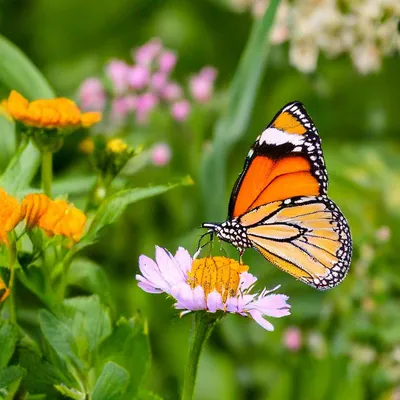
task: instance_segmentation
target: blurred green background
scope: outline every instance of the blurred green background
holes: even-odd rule
[[[348,220],[354,240],[354,256],[349,275],[339,287],[327,292],[318,292],[296,281],[269,264],[253,251],[247,251],[244,259],[263,285],[270,287],[281,284],[281,292],[290,295],[292,316],[274,322],[275,332],[267,333],[250,320],[232,316],[224,319],[213,334],[202,357],[195,399],[395,399],[400,392],[400,280],[398,246],[400,223],[400,116],[400,55],[385,58],[379,72],[364,76],[355,70],[348,56],[332,60],[320,56],[316,73],[305,75],[288,64],[288,44],[272,47],[247,132],[229,155],[226,182],[228,189],[220,202],[227,207],[230,189],[241,169],[250,145],[280,107],[292,100],[302,100],[313,119],[322,139],[330,181],[329,195],[339,206]],[[133,185],[170,182],[173,178],[191,174],[196,184],[190,187],[182,187],[154,199],[143,201],[128,209],[123,218],[109,229],[102,241],[87,251],[88,256],[103,266],[111,280],[118,313],[127,316],[139,310],[148,321],[153,355],[152,366],[145,386],[168,400],[178,398],[190,329],[190,318],[179,319],[170,299],[145,293],[138,289],[134,278],[139,254],[153,256],[155,243],[174,251],[180,244],[194,253],[201,230],[197,229],[205,219],[205,206],[199,185],[200,166],[192,163],[185,144],[189,135],[196,135],[195,123],[201,118],[201,135],[206,141],[211,139],[213,125],[227,101],[227,89],[237,66],[253,22],[250,13],[236,13],[227,6],[228,1],[136,0],[97,1],[59,0],[1,0],[0,32],[22,49],[43,73],[59,95],[75,98],[80,84],[87,76],[102,75],[104,64],[112,58],[130,59],[130,50],[157,36],[179,55],[175,77],[182,81],[205,65],[213,65],[218,71],[215,96],[207,108],[195,111],[190,121],[182,126],[153,123],[130,133],[131,142],[148,146],[157,141],[169,141],[173,155],[171,163],[162,169],[149,165],[131,177]],[[87,162],[77,149],[80,136],[74,134],[54,160],[57,178],[74,173],[78,177],[87,172]],[[301,333],[301,348],[294,350],[284,344],[288,327],[297,327]],[[79,204],[80,194],[75,191],[69,198]],[[224,246],[231,255],[236,257],[234,249]]]

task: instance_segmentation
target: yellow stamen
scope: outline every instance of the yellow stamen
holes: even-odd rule
[[[240,280],[240,273],[248,271],[249,267],[240,263],[236,260],[218,256],[216,257],[212,257],[197,259],[193,260],[192,268],[188,275],[189,275],[188,282],[192,288],[194,288],[199,285],[203,287],[205,295],[206,296],[215,289],[216,291],[220,293],[224,302],[226,301],[228,297],[236,295]]]

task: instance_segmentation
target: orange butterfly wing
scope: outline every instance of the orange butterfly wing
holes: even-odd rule
[[[229,204],[229,218],[237,217],[261,205],[271,202],[299,196],[315,196],[326,193],[328,180],[321,148],[321,142],[314,124],[304,108],[299,102],[289,104],[282,109],[258,138],[250,150],[246,159],[243,171],[239,177],[234,187]]]
[[[351,262],[352,245],[350,231],[346,220],[338,208],[327,196],[328,179],[318,133],[310,117],[301,103],[295,102],[287,105],[278,113],[252,146],[246,158],[244,168],[233,189],[229,205],[228,220],[237,221],[246,231],[247,237],[253,247],[272,263],[302,281],[321,290],[335,286],[345,277]]]

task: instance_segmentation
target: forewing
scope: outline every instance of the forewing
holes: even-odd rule
[[[302,196],[317,196],[326,194],[328,181],[319,135],[310,117],[301,103],[293,102],[282,108],[252,146],[246,158],[243,170],[236,182],[230,198],[228,217],[231,219],[270,202]]]

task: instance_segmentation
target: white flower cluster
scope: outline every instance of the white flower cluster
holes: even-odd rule
[[[362,74],[367,74],[380,69],[382,57],[392,54],[400,49],[400,35],[398,29],[400,14],[400,0],[297,0],[291,1],[281,0],[271,33],[271,42],[276,45],[287,41],[290,43],[289,56],[290,63],[303,73],[311,73],[316,69],[319,52],[323,52],[328,58],[333,58],[345,53],[349,54],[356,69]],[[269,0],[231,0],[234,7],[238,10],[251,9],[255,17],[262,17],[269,4]]]

